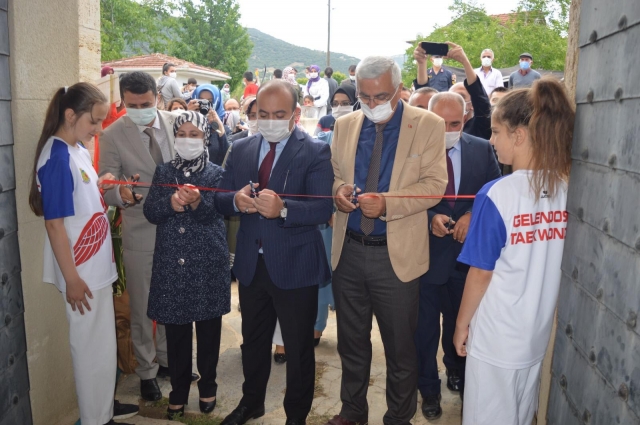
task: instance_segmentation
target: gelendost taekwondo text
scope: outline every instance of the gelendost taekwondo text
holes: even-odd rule
[[[534,214],[522,214],[514,216],[513,221],[513,227],[516,228],[534,226],[541,224],[560,223],[561,227],[556,227],[511,233],[511,244],[515,245],[520,243],[529,244],[540,241],[546,241],[556,239],[565,239],[566,233],[566,224],[568,220],[568,211],[550,211],[548,212],[538,212]]]

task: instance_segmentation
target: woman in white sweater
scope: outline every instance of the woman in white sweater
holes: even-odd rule
[[[304,95],[311,95],[314,99],[314,106],[319,109],[318,117],[326,116],[327,110],[327,104],[330,94],[328,81],[320,77],[320,68],[316,65],[312,65],[308,68],[310,69],[308,84],[304,87]]]

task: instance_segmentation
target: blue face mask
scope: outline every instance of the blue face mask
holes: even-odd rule
[[[527,70],[530,69],[530,63],[527,61],[522,61],[518,64],[520,64],[520,68],[523,70]]]
[[[127,115],[136,125],[143,126],[147,125],[155,119],[157,115],[157,109],[155,106],[150,108],[139,109],[127,108]]]

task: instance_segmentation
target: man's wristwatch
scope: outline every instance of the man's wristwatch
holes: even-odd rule
[[[287,218],[287,206],[286,201],[283,201],[283,207],[280,211],[280,218],[285,219]]]

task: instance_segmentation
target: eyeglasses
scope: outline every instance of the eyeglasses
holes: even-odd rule
[[[344,101],[340,102],[333,102],[331,103],[331,107],[335,107],[344,106],[344,107],[351,106],[351,103],[348,101]]]
[[[392,95],[384,94],[380,94],[372,97],[364,95],[358,95],[357,97],[360,102],[369,105],[372,100],[377,105],[381,105],[393,98],[399,90],[399,86]]]

